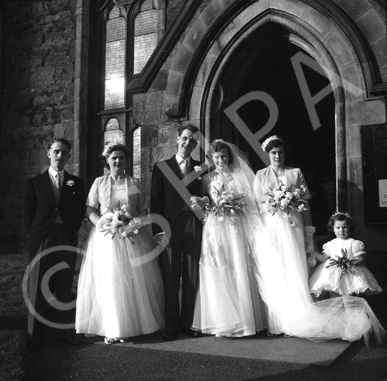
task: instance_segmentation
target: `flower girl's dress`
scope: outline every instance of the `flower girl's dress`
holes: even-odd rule
[[[266,328],[264,306],[261,300],[254,271],[256,266],[253,260],[251,241],[248,237],[249,226],[247,226],[247,219],[250,212],[247,205],[246,214],[241,213],[233,217],[226,217],[220,220],[210,213],[206,219],[203,231],[202,248],[199,266],[199,288],[197,294],[192,329],[200,330],[204,333],[220,336],[238,337],[252,335]],[[225,190],[233,190],[238,193],[244,192],[232,175],[224,177],[214,171],[202,179],[213,204],[216,200],[223,183]]]
[[[163,319],[164,299],[162,279],[157,259],[154,240],[148,229],[144,226],[139,234],[133,237],[134,244],[128,239],[121,239],[93,228],[89,237],[86,253],[83,259],[79,279],[76,312],[76,329],[77,333],[95,334],[111,338],[125,338],[154,332],[163,327],[164,323]],[[87,205],[97,208],[101,208],[101,203],[112,210],[116,209],[117,205],[128,204],[132,216],[137,216],[139,212],[146,209],[145,197],[138,191],[137,180],[127,176],[124,182],[120,184],[114,183],[110,177],[103,176],[95,180],[88,197]]]
[[[322,291],[328,291],[335,292],[341,295],[347,295],[364,293],[369,294],[379,293],[383,291],[370,271],[363,265],[357,265],[342,273],[339,266],[329,266],[329,259],[320,264],[311,277],[309,283],[311,292],[319,296]],[[336,238],[323,245],[323,252],[333,259],[336,260],[343,257],[343,249],[349,259],[366,254],[363,242],[350,238],[344,239]]]

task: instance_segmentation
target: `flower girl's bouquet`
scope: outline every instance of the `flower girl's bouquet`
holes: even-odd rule
[[[301,212],[306,210],[304,203],[301,197],[306,193],[306,187],[302,185],[300,189],[296,187],[293,191],[291,185],[290,187],[281,182],[280,182],[279,186],[274,189],[270,188],[270,192],[264,194],[270,197],[265,201],[262,202],[267,206],[267,211],[273,215],[278,212],[282,212],[285,218],[289,219],[290,224],[294,227],[295,223],[291,220],[290,215],[291,210],[295,210]]]
[[[341,249],[342,255],[343,256],[337,259],[331,258],[329,259],[329,263],[326,267],[326,268],[338,266],[340,270],[340,280],[344,274],[348,272],[352,272],[355,269],[357,261],[348,257],[347,252],[345,249]]]
[[[214,187],[217,193],[217,196],[214,204],[208,204],[205,208],[203,223],[210,214],[218,221],[224,221],[232,223],[232,219],[245,212],[245,208],[244,195],[235,191],[227,189],[223,183],[220,189]]]
[[[116,235],[121,239],[128,238],[134,245],[133,237],[140,233],[140,227],[142,226],[142,222],[140,218],[134,217],[130,214],[128,205],[124,204],[116,210],[105,214],[100,218],[96,226],[98,230],[107,234],[111,234],[113,239]]]

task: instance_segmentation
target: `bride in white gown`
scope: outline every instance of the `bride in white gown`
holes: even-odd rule
[[[203,194],[207,194],[211,200],[211,205],[219,205],[221,199],[243,194],[245,212],[238,212],[237,208],[229,213],[224,209],[225,213],[207,212],[203,233],[202,248],[199,266],[199,287],[196,300],[192,329],[219,336],[238,337],[253,335],[266,328],[266,316],[263,303],[260,298],[255,272],[255,264],[253,258],[253,233],[258,226],[259,220],[252,193],[252,182],[255,175],[244,158],[243,154],[232,144],[217,139],[211,144],[210,157],[217,168],[202,179]]]
[[[254,190],[258,203],[263,225],[256,233],[257,246],[256,257],[258,264],[258,279],[261,295],[268,309],[268,334],[283,334],[305,338],[315,341],[321,341],[339,338],[350,341],[360,340],[363,336],[367,342],[372,333],[377,343],[381,343],[386,333],[366,301],[362,298],[349,296],[329,299],[314,303],[308,289],[307,258],[305,254],[313,251],[313,229],[308,211],[302,212],[291,210],[289,216],[279,211],[274,214],[268,211],[270,205],[266,203],[275,188],[282,184],[304,190],[304,200],[308,209],[307,199],[310,198],[305,181],[299,168],[284,167],[285,142],[277,136],[272,136],[265,141],[262,146],[269,156],[271,165],[264,169],[257,172],[254,182]]]

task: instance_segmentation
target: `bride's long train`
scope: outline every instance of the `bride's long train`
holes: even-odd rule
[[[261,295],[267,307],[268,313],[268,329],[270,333],[275,334],[283,333],[291,336],[300,337],[319,342],[338,338],[350,341],[356,341],[364,338],[366,345],[370,344],[372,337],[377,345],[383,342],[386,333],[373,311],[365,299],[355,296],[338,297],[314,302],[309,291],[304,245],[304,241],[301,218],[298,213],[292,216],[296,223],[296,227],[292,227],[286,219],[278,213],[272,216],[262,212],[262,223],[256,237],[256,245],[255,249],[257,266],[257,278]]]

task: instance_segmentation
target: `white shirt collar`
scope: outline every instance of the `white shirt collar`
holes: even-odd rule
[[[183,160],[187,161],[188,164],[190,164],[190,157],[189,157],[186,159],[182,158],[179,154],[176,154],[176,159],[178,164],[180,165]]]
[[[64,169],[58,172],[51,167],[49,167],[49,172],[52,178],[55,179],[56,174],[59,173],[61,182],[63,183],[64,175]]]

